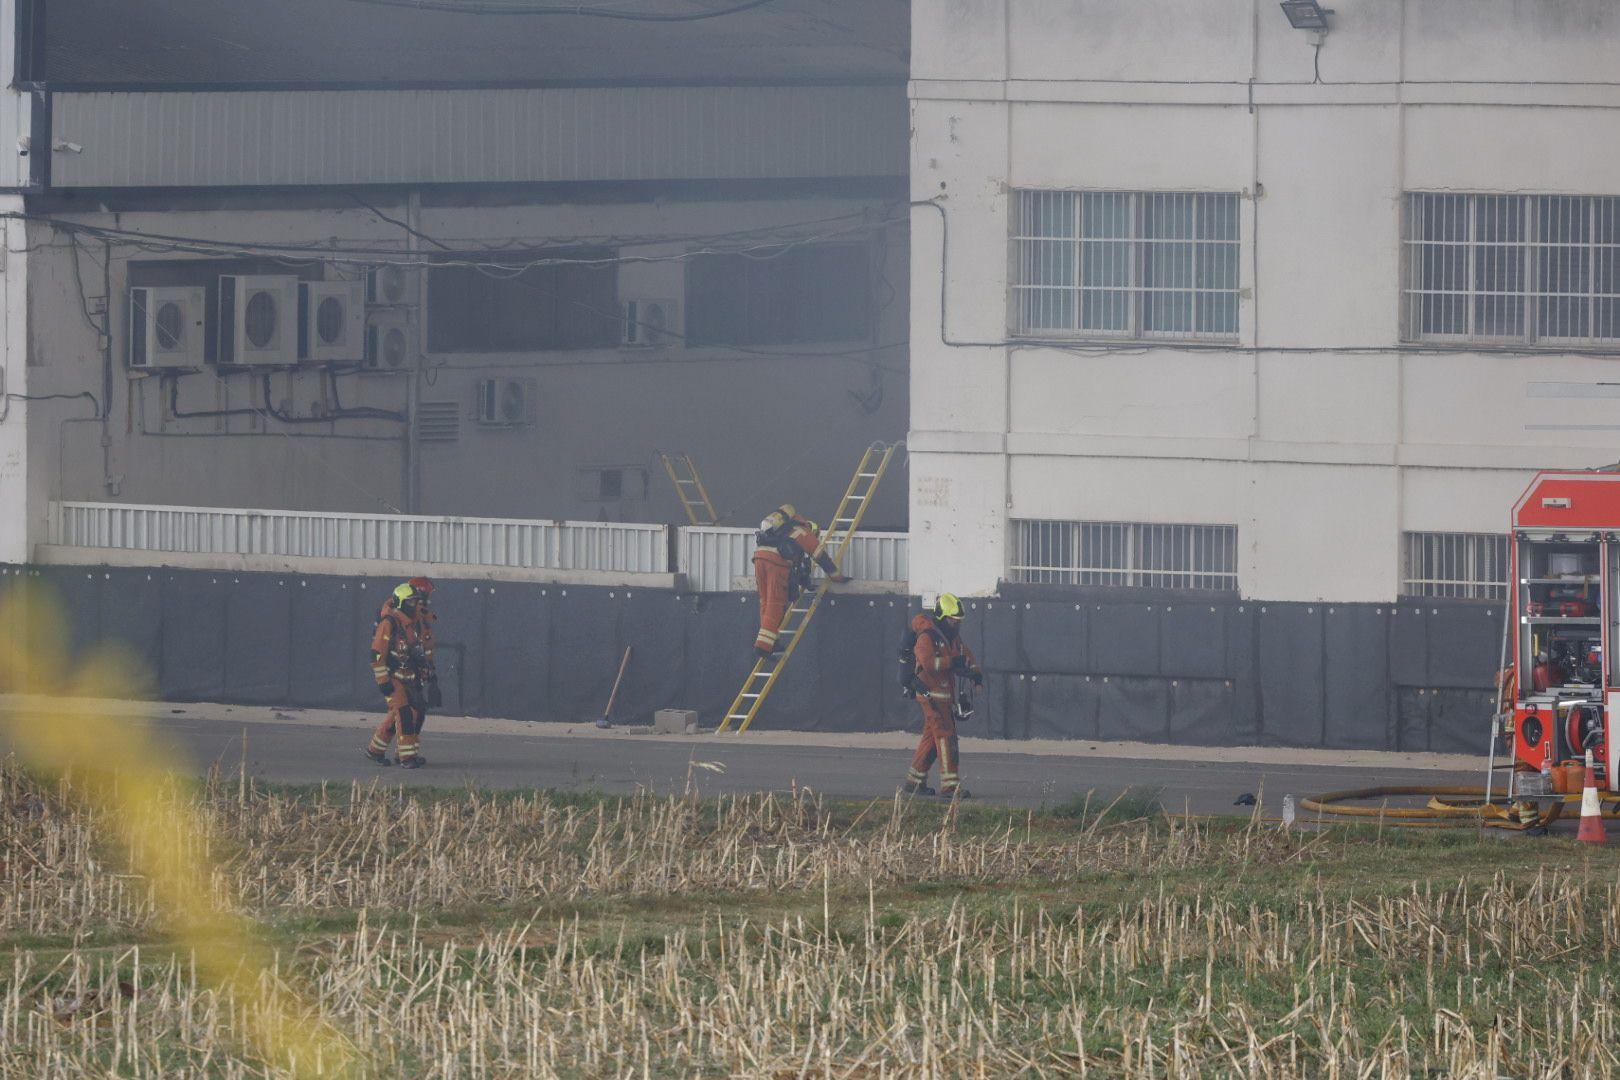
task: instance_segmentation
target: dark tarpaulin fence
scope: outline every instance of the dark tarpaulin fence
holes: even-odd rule
[[[1008,586],[1004,598],[969,600],[965,634],[990,676],[971,732],[1000,738],[1125,739],[1193,745],[1256,745],[1465,752],[1484,750],[1501,626],[1500,603],[1458,600],[1371,604],[1258,603],[1225,596]],[[751,595],[444,580],[435,595],[445,713],[582,722],[600,716],[626,646],[634,649],[615,715],[622,722],[645,722],[658,707],[695,708],[711,726],[731,700],[749,667],[758,607]],[[394,581],[379,578],[115,568],[2,568],[0,587],[26,579],[48,584],[60,597],[77,651],[115,643],[143,666],[163,699],[378,711],[368,665],[369,634]],[[918,602],[900,597],[830,596],[755,725],[762,729],[861,731],[920,727],[916,707],[899,696],[895,651]]]

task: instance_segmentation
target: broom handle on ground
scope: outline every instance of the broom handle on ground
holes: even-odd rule
[[[632,647],[628,645],[625,651],[614,683],[611,691],[609,700],[603,714],[602,720],[608,720],[616,702],[616,698],[632,652]]]

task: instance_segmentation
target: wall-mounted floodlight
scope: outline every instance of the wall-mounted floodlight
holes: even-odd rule
[[[1318,0],[1281,0],[1280,6],[1294,29],[1327,32],[1330,28],[1327,17],[1335,12],[1331,9],[1324,9]]]

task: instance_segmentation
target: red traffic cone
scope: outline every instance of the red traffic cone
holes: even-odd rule
[[[1581,817],[1577,837],[1582,842],[1601,844],[1606,842],[1606,833],[1601,816],[1599,796],[1595,784],[1593,755],[1591,750],[1587,750],[1585,757],[1585,770]]]

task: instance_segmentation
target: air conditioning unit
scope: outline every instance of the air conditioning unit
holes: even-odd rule
[[[298,278],[291,276],[222,276],[219,280],[219,334],[218,363],[222,366],[266,365],[283,366],[297,363],[298,325]]]
[[[478,381],[474,412],[474,419],[481,425],[508,427],[532,425],[537,421],[537,384],[532,379],[483,379]]]
[[[366,275],[366,304],[374,306],[391,306],[417,304],[419,295],[416,276],[419,272],[416,268],[393,265],[386,265],[369,270]]]
[[[368,312],[366,323],[363,356],[363,369],[372,371],[393,372],[408,369],[414,365],[416,354],[415,334],[410,308],[394,308]]]
[[[129,367],[135,369],[203,367],[205,361],[205,326],[206,290],[201,287],[134,287],[129,290]]]
[[[623,303],[623,343],[628,346],[671,346],[680,344],[683,339],[679,322],[679,309],[676,301],[667,299],[629,299]]]
[[[299,360],[314,363],[360,361],[365,350],[363,286],[360,282],[320,281],[298,283],[299,329],[298,354]]]

